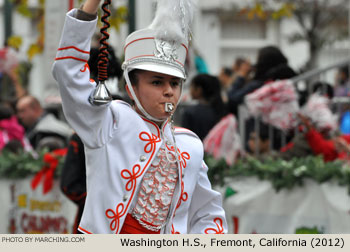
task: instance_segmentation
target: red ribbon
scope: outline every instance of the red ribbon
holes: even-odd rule
[[[61,157],[65,156],[67,152],[67,148],[63,148],[65,149],[58,149],[51,152],[46,153],[43,158],[44,164],[44,165],[40,171],[35,175],[31,182],[31,186],[32,190],[35,190],[40,183],[42,180],[43,182],[43,193],[45,194],[49,192],[52,189],[53,185],[53,181],[54,173],[56,169],[59,162],[59,157]]]

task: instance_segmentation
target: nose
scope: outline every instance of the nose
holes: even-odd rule
[[[169,97],[173,96],[174,95],[174,91],[172,86],[170,82],[166,82],[165,86],[164,87],[164,96]]]

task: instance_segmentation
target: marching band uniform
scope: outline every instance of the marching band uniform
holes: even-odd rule
[[[172,128],[169,119],[163,122],[160,128],[156,123],[139,114],[128,104],[122,101],[114,101],[106,106],[94,106],[88,100],[97,83],[89,79],[89,71],[86,64],[89,56],[91,38],[95,30],[97,19],[85,21],[76,18],[78,10],[74,9],[67,14],[62,36],[53,69],[53,74],[59,85],[65,115],[68,121],[78,134],[84,143],[86,159],[87,193],[84,212],[78,229],[84,233],[137,233],[137,228],[142,233],[209,233],[227,233],[227,226],[220,193],[213,191],[207,176],[207,167],[203,160],[203,146],[199,138],[189,130],[181,128]],[[132,49],[125,51],[126,58],[135,58],[134,54],[138,47],[137,43],[151,40],[147,32],[139,33],[138,38],[130,37],[126,44]],[[182,49],[186,53],[187,48],[183,44]],[[157,66],[154,67],[152,71],[157,71]]]

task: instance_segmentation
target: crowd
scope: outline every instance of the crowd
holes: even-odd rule
[[[238,58],[234,61],[232,67],[223,67],[218,77],[207,75],[207,79],[212,78],[210,86],[202,84],[198,91],[198,79],[203,79],[203,74],[198,75],[191,80],[191,97],[199,103],[188,107],[183,112],[182,126],[190,129],[196,133],[204,140],[203,144],[217,142],[215,149],[211,146],[206,149],[211,154],[219,157],[218,152],[222,152],[221,157],[227,156],[227,152],[234,151],[241,156],[247,155],[259,158],[266,156],[274,156],[289,160],[295,157],[304,157],[310,155],[323,155],[325,162],[340,158],[346,158],[349,151],[348,145],[349,141],[346,107],[336,110],[332,104],[333,97],[348,97],[348,66],[340,67],[336,74],[334,83],[330,83],[318,81],[309,81],[310,93],[304,90],[295,90],[298,107],[293,116],[294,124],[290,123],[287,128],[282,128],[273,123],[264,120],[261,115],[247,116],[241,119],[245,134],[240,137],[240,148],[220,150],[223,135],[221,131],[226,130],[232,131],[239,135],[239,127],[235,124],[228,129],[225,116],[228,114],[233,115],[236,120],[240,121],[239,107],[244,105],[248,94],[258,91],[276,81],[290,79],[296,76],[297,72],[288,65],[288,60],[276,46],[265,46],[258,51],[256,63],[252,64],[248,59]],[[217,81],[221,82],[220,91],[214,92],[209,89],[217,86]],[[204,87],[213,96],[198,95],[205,94]],[[220,100],[221,113],[217,113],[218,101]],[[275,106],[280,106],[282,101],[274,100]],[[217,92],[221,92],[221,99],[217,98]],[[282,111],[279,113],[288,113],[288,111]]]

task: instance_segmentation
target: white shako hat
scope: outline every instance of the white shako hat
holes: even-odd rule
[[[127,37],[124,48],[125,60],[122,66],[124,71],[124,75],[125,79],[136,105],[143,114],[149,119],[155,121],[163,121],[149,115],[143,108],[133,90],[128,74],[131,70],[138,69],[161,73],[181,78],[186,80],[185,62],[188,51],[188,46],[190,35],[190,27],[192,22],[194,5],[192,0],[158,0],[156,14],[154,20],[148,28],[139,30],[132,33]]]
[[[125,58],[124,66],[125,70],[129,67],[129,70],[135,69],[139,69],[157,72],[178,77],[184,79],[186,78],[185,67],[184,67],[186,58],[188,51],[188,42],[183,38],[179,41],[169,41],[156,38],[157,31],[149,28],[136,31],[129,35],[126,40],[126,44],[124,48]]]

